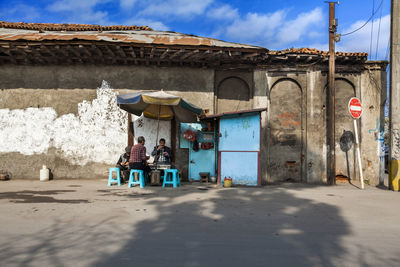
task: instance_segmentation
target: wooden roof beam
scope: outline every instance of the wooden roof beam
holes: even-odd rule
[[[93,55],[92,54],[89,50],[85,45],[80,45],[78,46],[81,51],[89,57],[92,58]]]
[[[107,45],[104,46],[107,52],[113,57],[115,57],[116,56],[113,50]]]
[[[152,46],[149,58],[152,59],[154,56],[155,48],[153,47]]]
[[[59,46],[61,45],[56,45],[55,47],[55,51],[60,52],[58,53],[62,54],[62,56],[68,57],[68,54],[64,48],[65,47]]]
[[[192,55],[200,53],[199,52],[199,50],[197,49],[195,50],[194,50],[183,55],[182,55],[180,59],[183,60],[187,58],[190,58]]]
[[[127,52],[133,57],[131,58],[136,58],[137,57],[134,50],[130,45],[127,49]]]
[[[144,47],[142,47],[144,46],[140,47],[140,57],[143,58],[144,58]]]
[[[49,54],[53,57],[57,57],[56,56],[52,50],[48,46],[42,45],[41,44],[40,49],[41,49],[48,53]]]
[[[40,48],[35,47],[35,48],[32,49],[33,61],[34,62],[36,61],[42,64],[45,63],[45,59],[44,61],[43,56],[40,52],[41,51]]]
[[[257,52],[255,53],[250,53],[242,55],[242,59],[246,59],[255,57],[260,55],[261,54]]]
[[[67,45],[67,47],[68,51],[72,53],[73,54],[78,58],[82,57],[81,56],[79,52],[77,51],[76,51],[75,47],[71,46],[72,45]]]
[[[117,51],[122,57],[127,58],[127,56],[123,48],[124,47],[118,46],[116,46],[117,50]]]
[[[168,48],[161,54],[160,59],[161,59],[165,58],[170,51],[170,49]]]
[[[4,49],[2,51],[3,53],[8,55],[9,56],[9,60],[13,63],[16,64],[17,62],[17,58],[16,60],[15,54],[14,56],[11,50],[14,49],[14,46],[10,44],[9,47],[8,51]]]
[[[177,51],[168,58],[171,59],[172,59],[176,57],[185,51],[184,49],[181,49]]]

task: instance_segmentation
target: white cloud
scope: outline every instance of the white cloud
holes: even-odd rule
[[[372,24],[370,21],[365,27],[358,31],[352,34],[342,37],[340,42],[336,46],[336,50],[340,51],[351,52],[370,52],[371,30]],[[372,52],[369,56],[370,59],[385,59],[390,32],[390,16],[389,14],[382,17],[381,21],[378,46],[377,45],[378,33],[379,19],[375,19],[374,23],[372,43]],[[357,21],[348,28],[341,31],[340,33],[347,33],[352,31],[358,28],[363,25],[366,21]],[[378,51],[376,58],[376,51]]]
[[[208,11],[207,16],[213,19],[218,20],[229,20],[236,19],[239,17],[239,13],[237,8],[233,8],[229,5],[223,5],[219,7],[212,9]]]
[[[99,0],[61,0],[55,2],[48,6],[49,11],[60,12],[71,11],[92,9],[94,7],[98,4],[107,2],[109,1]]]
[[[261,13],[247,13],[244,17],[236,16],[231,25],[227,26],[226,31],[222,31],[220,28],[214,32],[220,35],[216,37],[223,37],[224,39],[264,46],[271,49],[282,49],[288,46],[292,46],[307,39],[319,39],[321,35],[318,30],[323,26],[323,13],[321,8],[316,8],[311,11],[299,14],[293,19],[288,19],[289,14],[289,10],[284,9],[278,10],[272,13],[263,14]]]
[[[68,21],[65,22],[76,23],[85,23],[102,24],[106,25],[108,24],[112,24],[108,19],[108,12],[96,10],[96,6],[105,3],[110,2],[110,0],[61,0],[53,3],[46,8],[52,12],[58,12],[63,14],[63,18],[65,16]]]
[[[168,16],[172,15],[182,17],[189,18],[192,16],[200,15],[204,13],[206,8],[214,1],[212,0],[154,0],[139,13],[142,17],[143,15],[152,16]]]
[[[130,10],[131,9],[133,8],[137,1],[138,0],[120,0],[120,4],[121,8]]]
[[[286,45],[293,42],[297,41],[303,38],[306,33],[311,25],[316,25],[320,24],[323,20],[323,16],[321,8],[316,8],[309,12],[300,14],[293,20],[287,20],[283,25],[277,32],[277,37],[278,45],[283,44],[281,45]]]
[[[270,14],[265,14],[249,13],[243,18],[239,18],[234,21],[229,27],[228,25],[225,35],[231,39],[236,39],[240,41],[253,41],[260,38],[263,40],[265,40],[273,36],[277,27],[284,21],[287,13],[282,10],[280,10]]]

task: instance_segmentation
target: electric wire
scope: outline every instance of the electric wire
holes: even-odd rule
[[[373,35],[373,30],[374,22],[373,18],[374,16],[375,0],[373,0],[372,3],[372,22],[371,26],[370,39],[370,43],[369,56],[371,60],[372,58],[372,51]]]
[[[386,50],[385,60],[387,61],[389,56],[390,42],[390,34],[389,36]]]
[[[377,40],[376,45],[375,60],[377,60],[378,50],[379,46],[380,32],[381,20],[382,16],[382,12],[383,8],[381,8],[380,12],[380,16],[379,20],[378,29]],[[382,0],[383,3],[384,0]]]
[[[381,0],[380,5],[378,7],[372,15],[363,25],[356,29],[350,32],[343,34],[340,35],[343,36],[344,36],[352,34],[356,32],[361,29],[368,24],[368,23],[373,17],[381,7],[383,2],[383,0]]]

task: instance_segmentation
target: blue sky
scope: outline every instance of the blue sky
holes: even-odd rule
[[[0,20],[14,22],[73,23],[112,25],[146,25],[158,30],[168,30],[190,34],[217,38],[222,40],[257,45],[272,49],[284,49],[292,47],[310,47],[324,50],[328,49],[327,33],[328,21],[328,4],[320,0],[283,0],[279,1],[265,0],[230,0],[101,0],[38,0],[34,1],[22,0],[0,0]],[[370,53],[370,59],[386,59],[388,41],[390,29],[390,0],[383,0],[381,9],[376,12],[374,19],[363,28],[355,33],[344,37],[337,45],[337,50],[344,51],[357,51]],[[359,27],[371,16],[373,5],[377,8],[382,0],[342,0],[336,10],[336,14],[339,24],[338,32],[343,34]]]

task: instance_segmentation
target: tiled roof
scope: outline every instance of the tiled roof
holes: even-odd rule
[[[27,30],[48,31],[108,31],[115,30],[120,31],[133,30],[137,31],[142,30],[151,31],[152,29],[147,26],[122,26],[118,25],[110,26],[92,25],[84,24],[65,24],[43,23],[27,23],[19,22],[15,23],[11,22],[0,21],[0,28],[21,29]]]
[[[41,24],[22,24],[17,27],[16,23],[11,23],[0,22],[0,41],[30,41],[37,42],[60,41],[64,42],[69,41],[78,42],[83,41],[94,41],[112,43],[137,44],[141,45],[146,44],[153,45],[174,46],[209,47],[233,49],[243,49],[260,51],[264,53],[269,50],[262,47],[224,41],[212,38],[198,36],[167,31],[154,31],[148,27],[126,26],[105,26],[68,24],[68,27],[63,24],[43,24],[48,26],[40,26]]]
[[[268,54],[273,55],[279,55],[298,54],[305,54],[316,55],[329,56],[329,51],[324,51],[313,48],[291,48],[289,49],[281,50],[269,51]],[[336,56],[348,56],[363,57],[367,57],[369,53],[361,52],[336,52]]]

